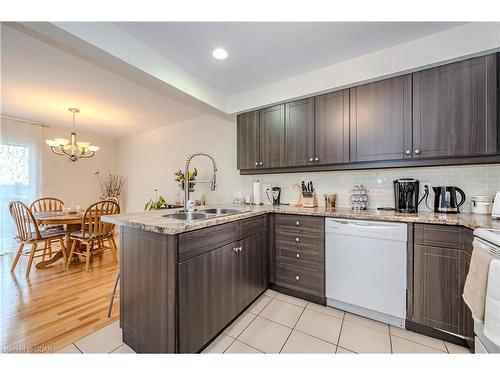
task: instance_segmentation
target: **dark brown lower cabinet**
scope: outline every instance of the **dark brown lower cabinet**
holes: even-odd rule
[[[463,287],[470,262],[472,243],[472,235],[471,230],[461,227],[456,227],[441,225],[415,224],[413,255],[413,267],[410,273],[412,289],[409,294],[413,299],[409,305],[412,309],[408,314],[412,322],[456,335],[471,338],[473,334],[472,318],[469,310],[462,298]],[[447,246],[443,242],[448,237]]]
[[[267,288],[267,231],[261,231],[237,242],[234,242],[179,263],[178,280],[179,353],[193,353],[198,351],[214,337],[256,298]]]

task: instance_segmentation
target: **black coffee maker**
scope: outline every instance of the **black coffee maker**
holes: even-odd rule
[[[466,199],[466,195],[460,188],[453,186],[440,186],[432,188],[435,194],[434,205],[434,211],[440,213],[459,213],[459,207],[464,203]],[[457,196],[457,192],[461,195],[461,199],[458,203]]]
[[[415,179],[411,178],[402,178],[393,181],[394,186],[395,208],[395,212],[408,213],[418,213],[419,195],[419,181]]]

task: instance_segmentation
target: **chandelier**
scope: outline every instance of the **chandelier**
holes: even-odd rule
[[[67,108],[73,115],[73,130],[71,133],[71,139],[69,140],[65,138],[57,138],[46,140],[46,142],[50,147],[51,151],[55,154],[68,157],[69,161],[75,162],[82,158],[91,158],[99,148],[98,146],[92,146],[89,142],[81,141],[77,141],[76,134],[75,118],[75,114],[81,111],[77,108]]]

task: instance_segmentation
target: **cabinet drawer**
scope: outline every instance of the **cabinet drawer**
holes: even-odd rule
[[[320,253],[324,253],[324,240],[323,236],[314,235],[297,233],[291,233],[283,231],[276,234],[276,246],[277,250],[281,249],[302,250],[310,252]]]
[[[185,233],[179,234],[179,262],[217,248],[229,243],[237,241],[237,222],[233,222]]]
[[[303,215],[295,215],[281,214],[277,216],[276,221],[276,225],[279,230],[296,232],[301,233],[313,233],[317,234],[324,233],[324,218],[320,217],[315,217]]]
[[[432,224],[415,224],[414,229],[414,242],[421,245],[439,247],[456,248],[460,248],[460,241],[459,226],[452,226]]]
[[[324,268],[324,258],[320,253],[314,252],[304,251],[300,249],[290,249],[282,248],[277,250],[278,263],[283,265],[283,263],[309,268]]]
[[[276,284],[285,287],[306,293],[324,297],[324,270],[320,270],[311,268],[306,268],[284,264],[279,264],[276,271]]]
[[[265,214],[260,216],[254,217],[248,219],[242,220],[238,222],[238,240],[267,230],[267,214]]]

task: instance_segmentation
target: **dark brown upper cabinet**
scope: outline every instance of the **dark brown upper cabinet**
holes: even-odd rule
[[[241,170],[248,169],[253,169],[258,167],[260,159],[259,142],[259,111],[252,111],[250,112],[244,113],[237,116],[237,168]]]
[[[277,168],[286,166],[285,141],[285,132],[284,105],[278,105],[260,110],[260,128],[259,132],[260,146],[260,153],[259,168]]]
[[[411,75],[406,75],[364,85],[350,89],[350,162],[393,160],[411,158],[412,143],[411,110],[412,106]]]
[[[497,55],[487,55],[418,72],[413,75],[413,157],[425,158],[484,155],[497,153]]]
[[[349,90],[343,90],[315,97],[315,149],[314,160],[316,164],[333,164],[349,162]]]
[[[302,166],[314,163],[314,147],[315,143],[314,138],[315,133],[314,126],[314,98],[306,99],[287,103],[285,106],[286,142],[287,160],[287,166]]]

